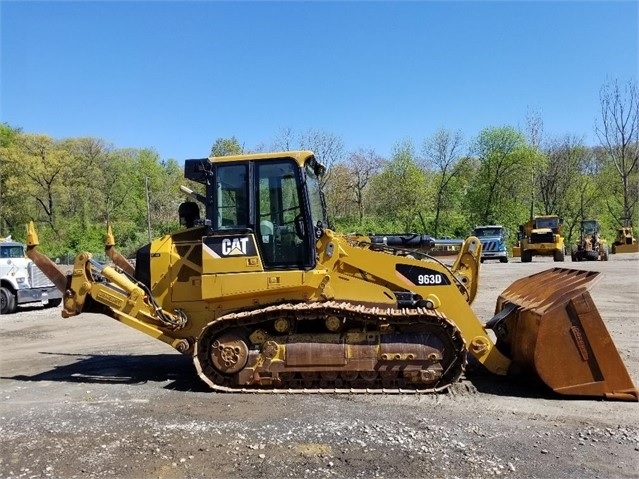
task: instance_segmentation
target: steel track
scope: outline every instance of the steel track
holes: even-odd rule
[[[422,394],[439,392],[446,389],[458,380],[466,366],[466,349],[459,329],[441,313],[423,308],[409,309],[401,309],[370,307],[344,302],[331,302],[280,304],[260,309],[228,314],[208,324],[195,345],[194,362],[199,376],[214,390],[225,392],[307,394],[312,393],[335,394]],[[445,359],[445,371],[441,378],[431,387],[420,387],[398,379],[391,383],[378,379],[366,383],[366,387],[361,387],[363,379],[356,379],[345,385],[345,379],[331,382],[324,379],[318,380],[309,385],[307,381],[291,380],[289,387],[242,387],[233,385],[230,377],[220,373],[213,365],[210,358],[209,349],[213,339],[225,330],[241,327],[253,331],[270,322],[284,316],[294,317],[296,321],[316,320],[332,316],[343,318],[347,324],[356,324],[363,329],[377,329],[381,325],[388,327],[409,327],[414,330],[435,331],[437,336],[446,347],[442,354]]]

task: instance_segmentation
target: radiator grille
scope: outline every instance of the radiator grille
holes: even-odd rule
[[[534,233],[532,234],[530,239],[530,243],[554,243],[554,236],[552,232],[547,232],[549,233]]]
[[[485,251],[489,252],[498,251],[498,242],[496,241],[487,241],[482,243],[483,249]]]
[[[54,285],[34,263],[30,263],[28,267],[28,272],[31,286],[35,288],[42,287],[49,287]]]

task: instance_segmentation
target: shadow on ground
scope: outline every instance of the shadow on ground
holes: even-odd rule
[[[545,399],[558,399],[558,395],[548,388],[541,381],[536,378],[531,377],[527,378],[520,378],[499,376],[488,373],[474,373],[466,375],[468,380],[478,392],[490,395],[526,398]]]
[[[67,354],[62,356],[77,358],[72,363],[56,366],[52,369],[31,376],[23,375],[1,378],[19,381],[53,381],[97,384],[137,384],[151,382],[169,382],[164,388],[168,389],[186,391],[196,391],[201,392],[210,390],[199,379],[192,361],[191,357],[173,354],[135,355],[101,354],[91,355]],[[60,353],[41,352],[39,354],[61,356]]]
[[[19,375],[1,378],[27,382],[50,381],[95,384],[139,384],[151,382],[168,383],[164,388],[181,391],[205,392],[210,390],[198,377],[191,357],[175,354],[128,355],[116,354],[102,354],[88,355],[41,352],[38,354],[76,358],[73,362],[33,375]],[[453,394],[472,394],[478,392],[489,395],[532,398],[558,399],[556,395],[537,380],[501,377],[478,370],[470,370],[466,376],[467,380],[450,389]]]

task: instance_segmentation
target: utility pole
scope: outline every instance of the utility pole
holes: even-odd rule
[[[147,224],[148,236],[149,244],[152,240],[151,229],[151,221],[150,202],[149,191],[148,182],[149,178],[147,175],[145,178],[146,206],[147,204]]]
[[[534,216],[534,212],[535,194],[535,176],[534,169],[533,167],[532,177],[532,181],[531,179],[532,186],[531,190],[532,190],[531,196],[530,213],[530,219],[532,220]]]

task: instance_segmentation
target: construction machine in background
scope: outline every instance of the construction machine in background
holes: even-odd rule
[[[632,253],[639,252],[639,245],[636,240],[633,234],[633,231],[631,227],[622,227],[617,229],[617,235],[612,245],[612,249],[611,251],[613,254],[618,253]]]
[[[603,261],[607,261],[609,252],[608,244],[601,236],[601,229],[598,220],[582,220],[580,227],[580,235],[579,242],[571,248],[571,258],[573,262],[578,261],[595,261],[599,260]]]
[[[533,256],[552,256],[555,262],[563,262],[565,257],[566,250],[562,234],[563,222],[557,215],[544,215],[542,216],[536,216],[520,226],[518,233],[518,245],[513,248],[513,257],[521,256],[521,262],[531,262]]]
[[[519,239],[520,235],[518,232],[518,238],[516,242],[512,247],[512,257],[514,258],[521,257],[521,239]]]
[[[428,393],[447,389],[463,375],[469,354],[489,371],[504,376],[513,371],[536,375],[549,387],[560,394],[637,401],[639,396],[588,292],[598,273],[556,268],[518,280],[499,296],[495,316],[484,326],[470,308],[477,291],[482,245],[476,237],[466,238],[451,266],[415,248],[373,241],[365,235],[341,235],[328,228],[319,181],[325,169],[308,150],[185,160],[185,178],[201,185],[204,194],[182,187],[189,198],[179,209],[183,229],[156,239],[137,250],[134,268],[113,251],[112,237],[107,242],[115,267],[99,263],[88,252],[77,255],[71,275],[66,276],[37,249],[38,239],[32,224],[28,229],[29,254],[64,293],[63,317],[89,312],[104,313],[191,356],[199,377],[215,391],[240,392],[331,393]]]

